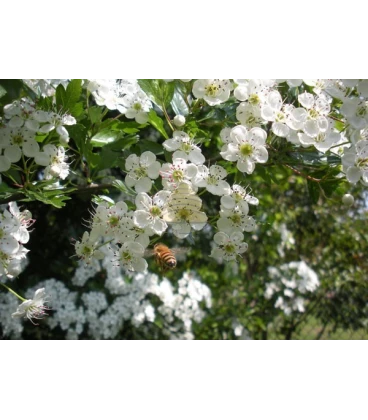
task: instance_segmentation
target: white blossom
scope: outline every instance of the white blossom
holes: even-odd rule
[[[186,161],[190,161],[195,164],[199,165],[204,163],[205,159],[204,155],[202,153],[200,148],[194,144],[193,140],[189,136],[189,135],[182,131],[174,131],[173,138],[168,140],[164,141],[163,146],[167,151],[173,152],[173,160],[178,158],[182,158]]]
[[[229,235],[223,232],[219,232],[214,235],[214,241],[217,245],[212,251],[210,256],[217,259],[228,261],[232,261],[242,254],[247,251],[248,247],[247,243],[243,242],[244,238],[242,232],[234,232]]]
[[[237,161],[237,168],[242,172],[250,174],[254,171],[256,162],[265,163],[268,159],[268,153],[265,144],[267,134],[262,128],[253,128],[249,130],[245,127],[240,125],[235,127],[231,130],[230,137],[231,141],[223,146],[220,153],[223,158],[233,162]]]
[[[12,314],[12,318],[27,318],[33,323],[33,319],[39,320],[40,319],[47,315],[46,310],[50,309],[45,305],[46,301],[46,293],[44,288],[37,290],[34,295],[33,299],[29,299],[22,302],[19,306],[16,312]]]
[[[149,192],[152,186],[152,180],[157,179],[160,173],[161,165],[160,163],[156,161],[156,157],[155,154],[149,151],[148,151],[142,153],[140,157],[134,154],[128,156],[125,163],[126,169],[128,172],[125,178],[125,182],[128,187],[134,187],[137,193],[144,192]]]
[[[199,165],[196,177],[193,179],[193,184],[198,187],[202,187],[207,189],[210,193],[216,195],[221,196],[230,194],[230,187],[228,183],[224,179],[227,175],[227,171],[222,167],[218,165],[213,165],[209,168],[203,165]]]
[[[193,87],[193,93],[195,97],[199,98],[203,98],[208,104],[212,106],[217,105],[224,102],[228,100],[232,89],[232,83],[227,79],[199,79],[194,82]]]
[[[188,164],[185,159],[179,158],[175,158],[172,163],[164,163],[161,169],[160,174],[162,178],[162,182],[164,189],[169,190],[174,190],[183,182],[190,182],[197,175],[198,169],[196,165],[192,163]]]
[[[135,200],[136,207],[137,209],[134,213],[133,219],[135,224],[140,228],[144,228],[148,226],[157,234],[161,236],[167,228],[167,223],[163,219],[163,211],[171,194],[169,191],[159,191],[153,198],[149,197],[146,193],[139,193]]]

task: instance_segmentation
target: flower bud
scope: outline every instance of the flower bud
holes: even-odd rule
[[[181,115],[176,115],[173,120],[174,125],[178,127],[180,127],[184,125],[186,121],[185,117]]]
[[[354,197],[350,194],[346,194],[342,197],[342,201],[344,205],[349,206],[349,207],[353,205],[354,201]]]

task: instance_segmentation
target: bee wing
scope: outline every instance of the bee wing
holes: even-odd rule
[[[144,253],[144,257],[147,258],[151,257],[155,254],[153,249],[146,249]]]
[[[190,250],[190,248],[186,247],[174,247],[176,248],[171,248],[171,250],[175,256],[178,256],[183,255],[189,252]]]

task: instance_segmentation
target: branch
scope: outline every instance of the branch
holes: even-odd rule
[[[86,193],[92,194],[97,193],[102,190],[109,189],[116,189],[115,185],[109,184],[90,184],[92,185],[78,187],[77,189],[71,192],[70,191],[70,195],[76,195]],[[6,204],[13,201],[18,201],[26,197],[25,193],[20,192],[12,195],[5,199],[0,199],[0,204]],[[60,190],[61,195],[62,194],[64,190]]]

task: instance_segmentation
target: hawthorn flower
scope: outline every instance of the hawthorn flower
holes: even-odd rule
[[[195,164],[203,164],[205,160],[200,148],[194,144],[192,139],[190,139],[189,135],[182,131],[174,131],[173,138],[168,140],[164,141],[163,146],[167,151],[173,152],[173,159],[181,158],[187,161],[190,161]]]
[[[133,221],[128,216],[128,207],[125,202],[119,201],[114,205],[110,207],[105,205],[101,205],[97,206],[92,222],[92,231],[94,231],[96,235],[108,236],[112,236],[116,235],[119,231],[124,230],[130,230],[133,226]]]
[[[249,174],[253,173],[256,162],[265,163],[268,159],[268,153],[265,147],[265,141],[267,137],[267,133],[262,129],[257,127],[249,130],[244,126],[240,125],[235,127],[231,130],[230,137],[231,141],[222,147],[220,154],[225,159],[233,162],[237,161],[237,168],[242,172]]]
[[[267,121],[272,121],[273,123],[271,129],[277,136],[282,137],[286,137],[289,133],[290,129],[288,125],[294,106],[290,104],[283,106],[282,97],[278,91],[273,91],[268,95],[266,103],[262,106],[261,113],[263,119]]]
[[[17,128],[24,127],[32,130],[32,120],[35,110],[35,104],[27,98],[23,98],[22,100],[12,102],[11,104],[5,105],[3,109],[5,118],[8,120],[7,125],[11,128]]]
[[[229,235],[223,232],[219,232],[214,235],[214,241],[217,246],[211,251],[210,257],[218,259],[222,259],[226,261],[232,261],[242,254],[247,251],[248,247],[247,243],[243,242],[244,238],[242,232],[234,232]]]
[[[203,212],[200,211],[202,205],[202,201],[194,192],[189,184],[183,182],[178,186],[177,190],[172,193],[163,214],[163,219],[168,223],[172,225],[174,235],[180,238],[184,238],[188,236],[192,228],[195,230],[201,230],[207,224],[207,215]]]
[[[227,79],[199,79],[194,82],[193,87],[193,92],[194,96],[198,98],[202,98],[211,106],[217,105],[221,103],[225,102],[229,99],[232,88],[232,83]]]
[[[76,255],[83,260],[86,264],[90,264],[93,259],[103,259],[105,255],[102,251],[99,250],[99,241],[98,236],[91,231],[91,233],[85,232],[84,233],[81,241],[77,241],[75,244]]]
[[[347,120],[353,127],[357,129],[361,129],[365,128],[368,124],[368,102],[357,97],[352,98],[345,98],[341,107],[340,112],[344,115]]]
[[[146,193],[139,193],[135,200],[136,207],[137,209],[134,213],[133,220],[136,225],[141,228],[148,226],[158,235],[162,235],[166,231],[167,227],[167,223],[163,219],[163,211],[170,196],[171,196],[171,192],[167,191],[159,191],[153,198],[149,197]]]
[[[19,223],[19,228],[12,234],[14,238],[18,241],[23,244],[29,242],[29,234],[28,229],[32,226],[35,221],[32,217],[30,210],[19,211],[17,204],[14,202],[9,202],[9,210],[15,220],[16,219]]]
[[[298,99],[301,105],[305,108],[302,112],[299,108],[299,114],[297,118],[295,112],[292,114],[297,121],[302,122],[302,129],[307,135],[311,137],[315,137],[322,132],[324,132],[329,128],[329,123],[327,117],[330,111],[330,106],[326,99],[315,97],[309,93],[305,92],[299,96],[298,94]]]
[[[126,185],[129,187],[134,187],[137,193],[146,192],[150,191],[152,184],[152,179],[157,179],[160,173],[161,165],[160,163],[156,161],[156,157],[155,154],[149,151],[141,153],[143,154],[139,157],[134,154],[130,155],[126,160],[125,166],[127,171],[129,171],[125,178]]]
[[[262,117],[261,112],[261,108],[258,106],[254,106],[247,102],[243,102],[239,104],[236,110],[236,116],[237,120],[241,122],[241,124],[249,128],[258,127],[266,121]]]
[[[163,164],[160,173],[162,180],[163,185],[165,190],[173,190],[177,188],[182,182],[190,182],[197,175],[198,169],[196,165],[192,163],[188,164],[185,159],[181,158],[174,158],[172,164],[168,163]]]
[[[260,107],[266,100],[266,98],[272,88],[275,84],[275,80],[271,79],[234,79],[234,82],[238,84],[234,92],[234,96],[240,101],[248,101],[249,104],[255,107]]]
[[[46,166],[45,171],[45,178],[48,179],[55,177],[62,179],[64,179],[68,176],[69,172],[69,165],[65,161],[67,158],[64,147],[61,146],[57,147],[51,144],[44,145],[43,151],[36,154],[35,159],[36,163],[42,166]]]
[[[248,213],[246,205],[243,203],[242,207],[238,206],[232,209],[221,208],[220,213],[220,217],[217,222],[217,226],[219,230],[228,234],[238,231],[243,232],[243,231],[250,232],[254,231],[256,227],[255,221],[252,217],[247,215]]]
[[[34,133],[24,127],[15,127],[13,128],[5,126],[6,127],[0,127],[0,149],[3,149],[3,154],[0,158],[0,172],[4,172],[10,169],[11,163],[15,163],[19,161],[23,154],[27,157],[35,157],[39,150],[39,146],[34,137]]]
[[[360,140],[355,146],[352,146],[348,149],[344,148],[344,154],[342,157],[342,162],[346,176],[347,180],[351,183],[357,183],[361,179],[364,183],[368,183],[368,140]]]
[[[119,258],[119,262],[126,270],[131,271],[137,271],[141,272],[146,271],[148,265],[146,261],[143,257],[145,249],[141,244],[134,242],[127,242],[123,244],[118,252]]]
[[[117,105],[117,109],[122,113],[129,119],[135,119],[137,123],[142,124],[146,123],[149,120],[148,113],[152,107],[152,104],[147,95],[140,89],[134,93],[126,94]]]
[[[313,145],[314,145],[316,149],[322,152],[328,151],[331,147],[339,142],[341,138],[341,134],[338,132],[332,129],[332,123],[330,126],[325,132],[320,132],[317,136],[313,137],[309,136],[305,133],[298,133],[298,136],[300,143],[303,147],[307,147]]]
[[[198,172],[196,176],[193,181],[193,184],[198,187],[204,187],[212,194],[220,196],[227,195],[230,193],[230,187],[228,183],[224,179],[227,175],[227,171],[222,167],[218,165],[214,165],[209,168],[201,164],[198,168]]]
[[[24,300],[19,306],[16,312],[12,314],[12,318],[28,318],[33,324],[38,325],[32,320],[35,319],[37,320],[42,318],[48,314],[44,311],[51,309],[45,305],[46,301],[46,296],[45,289],[41,288],[36,291],[34,295],[33,299]]]
[[[245,214],[248,214],[249,208],[248,203],[254,205],[259,205],[259,200],[255,197],[248,194],[244,188],[239,185],[234,184],[230,191],[230,194],[221,197],[221,205],[223,209],[233,209],[238,206],[241,211]]]

